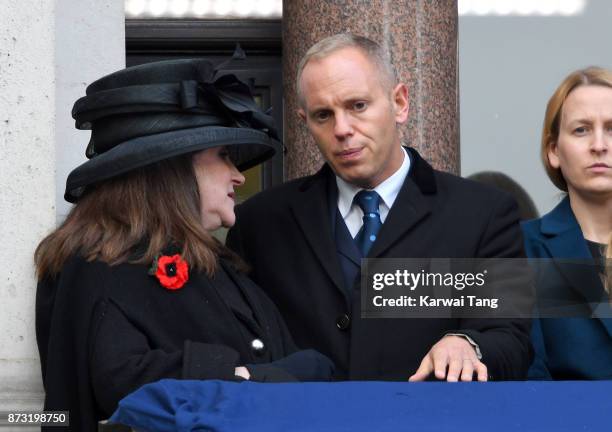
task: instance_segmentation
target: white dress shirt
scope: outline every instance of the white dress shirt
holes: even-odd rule
[[[359,206],[353,203],[354,196],[362,189],[345,181],[336,175],[336,181],[338,189],[338,208],[343,218],[350,233],[353,238],[357,235],[363,223],[363,212]],[[410,159],[404,150],[403,153],[403,162],[399,169],[383,182],[373,189],[380,195],[381,199],[379,210],[382,223],[384,223],[389,212],[409,172],[410,166]]]

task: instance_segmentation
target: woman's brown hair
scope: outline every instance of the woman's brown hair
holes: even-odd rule
[[[557,142],[559,135],[562,110],[565,101],[570,93],[578,87],[582,86],[591,85],[608,87],[612,88],[612,71],[597,67],[589,67],[589,68],[573,72],[565,78],[553,94],[548,103],[544,121],[541,142],[541,159],[548,175],[552,182],[560,189],[567,192],[567,184],[560,169],[552,167],[549,161],[548,154],[551,147]]]
[[[68,258],[78,254],[89,261],[98,260],[113,265],[130,261],[137,264],[151,264],[156,256],[169,246],[177,247],[191,268],[212,276],[216,269],[217,257],[226,257],[240,266],[238,258],[201,227],[199,193],[190,155],[183,155],[135,170],[124,175],[90,186],[70,212],[64,222],[38,245],[34,257],[39,280],[57,275]]]

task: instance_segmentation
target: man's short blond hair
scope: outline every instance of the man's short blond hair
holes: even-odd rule
[[[380,73],[380,78],[382,86],[390,89],[397,83],[397,77],[389,56],[387,52],[377,43],[365,37],[348,33],[341,33],[326,38],[313,45],[302,58],[298,66],[296,85],[296,89],[299,103],[303,108],[304,104],[304,100],[301,89],[300,83],[303,70],[310,60],[317,59],[322,59],[341,49],[350,48],[355,48],[361,51],[372,64],[376,66]]]

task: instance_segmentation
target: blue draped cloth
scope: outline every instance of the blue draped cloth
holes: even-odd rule
[[[288,383],[274,384],[246,382],[163,380],[145,386],[123,399],[110,421],[131,426],[140,432],[191,431],[353,431],[466,431],[595,431],[610,430],[610,414],[612,410],[612,382],[527,382],[459,383],[427,382],[423,383],[391,382]]]

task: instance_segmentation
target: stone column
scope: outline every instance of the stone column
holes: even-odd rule
[[[36,284],[33,261],[34,250],[42,238],[54,228],[68,208],[61,203],[67,171],[83,159],[88,137],[86,132],[76,131],[70,113],[74,100],[83,95],[86,84],[106,73],[122,67],[125,63],[123,2],[112,0],[62,0],[56,1],[24,0],[20,2],[4,2],[0,22],[0,234],[3,243],[0,249],[1,276],[0,282],[0,411],[37,410],[42,408],[43,392],[35,333],[35,298]],[[36,430],[20,427],[19,431]]]
[[[365,36],[376,41],[388,50],[400,79],[408,85],[410,96],[410,113],[409,120],[402,130],[405,143],[416,148],[437,168],[455,173],[459,173],[459,129],[457,71],[457,26],[458,20],[456,0],[372,0],[284,0],[283,5],[283,51],[285,142],[288,150],[285,162],[285,178],[290,179],[312,173],[318,169],[323,161],[309,133],[296,114],[297,102],[295,91],[296,69],[301,58],[310,46],[328,36],[342,32],[350,32]]]

